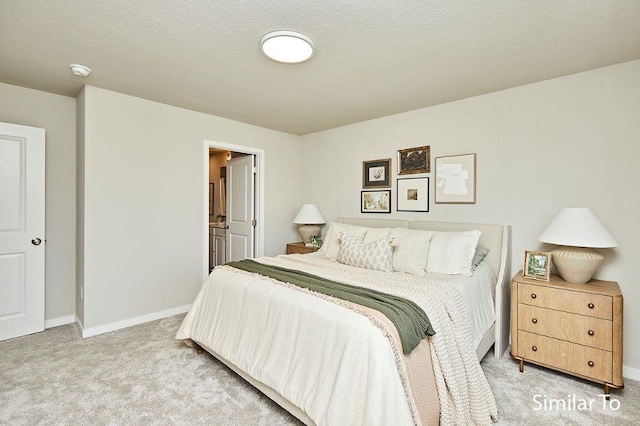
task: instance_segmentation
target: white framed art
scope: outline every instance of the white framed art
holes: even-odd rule
[[[476,204],[476,161],[477,155],[473,152],[472,154],[456,155],[435,158],[436,179],[435,192],[435,202],[440,203],[463,204]]]
[[[397,211],[429,212],[429,180],[428,176],[423,178],[397,178]]]

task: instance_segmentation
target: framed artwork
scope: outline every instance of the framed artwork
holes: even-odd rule
[[[470,204],[476,204],[476,160],[477,154],[469,154],[441,157],[436,157],[435,162],[436,181],[435,190],[435,203]]]
[[[397,178],[397,211],[429,212],[429,180],[428,176],[423,178]]]
[[[361,191],[361,213],[391,213],[391,190],[380,190],[378,191]]]
[[[401,175],[423,173],[430,173],[430,146],[419,147],[399,150],[397,151],[398,159],[398,174]]]
[[[391,158],[387,159],[373,160],[363,162],[363,188],[391,188]]]
[[[523,273],[524,277],[550,282],[551,253],[535,251],[525,251],[525,256]]]
[[[209,200],[208,198],[209,204],[209,215],[213,215],[215,214],[214,209],[214,183],[209,183]]]

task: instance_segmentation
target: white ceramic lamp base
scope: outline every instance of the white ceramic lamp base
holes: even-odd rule
[[[314,225],[301,225],[298,229],[302,241],[306,244],[310,243],[310,236],[321,236],[321,230],[320,226]]]
[[[604,257],[594,249],[589,248],[560,246],[552,251],[552,262],[556,267],[561,277],[566,281],[574,283],[586,283],[590,281]]]

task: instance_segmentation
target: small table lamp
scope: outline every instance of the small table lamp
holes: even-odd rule
[[[317,225],[326,223],[319,210],[315,204],[304,204],[292,223],[301,225],[298,229],[300,236],[305,244],[310,244],[310,236],[320,236],[320,227]]]
[[[619,246],[615,240],[590,209],[586,208],[564,208],[552,221],[538,238],[541,242],[560,245],[552,253],[552,261],[555,265],[561,277],[566,281],[574,283],[586,283],[590,281],[604,257],[593,248],[610,248]]]

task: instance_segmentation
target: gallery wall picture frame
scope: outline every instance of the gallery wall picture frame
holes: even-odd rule
[[[365,189],[370,188],[391,188],[391,158],[386,159],[382,159],[366,161],[363,161],[363,183],[362,187]]]
[[[523,273],[523,277],[549,282],[550,280],[550,270],[552,254],[548,252],[534,251],[525,250],[525,255]]]
[[[424,173],[430,173],[430,146],[423,146],[419,147],[397,150],[398,164],[398,175],[402,175]]]
[[[435,204],[476,204],[476,197],[477,153],[466,154],[438,157],[435,158],[435,171],[436,175],[435,192]]]
[[[375,190],[373,191],[361,191],[361,213],[391,213],[391,190]]]
[[[399,211],[425,212],[429,212],[429,180],[428,176],[423,178],[398,178],[396,182],[397,184],[397,197],[396,210]]]

